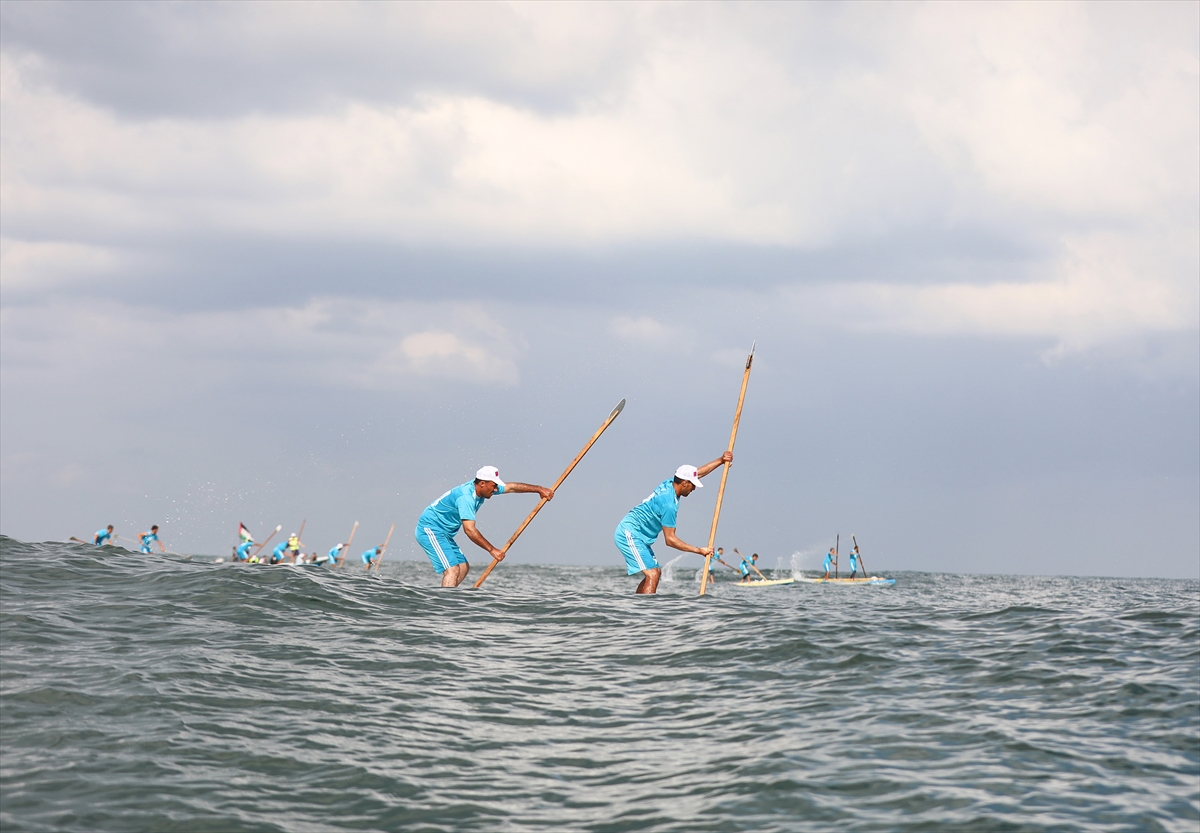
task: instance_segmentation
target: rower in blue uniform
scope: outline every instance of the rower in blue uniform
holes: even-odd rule
[[[147,554],[151,553],[151,542],[157,542],[161,551],[165,553],[165,548],[159,538],[158,533],[159,526],[153,524],[149,532],[141,533],[138,536],[140,544],[139,548],[141,553]]]
[[[756,564],[758,557],[757,553],[753,553],[749,558],[742,557],[738,567],[741,577],[740,581],[744,582],[752,580],[750,573],[751,569],[758,574],[762,580],[766,580],[766,576],[757,568]]]
[[[364,551],[361,556],[361,560],[365,568],[369,570],[372,564],[380,555],[382,551],[382,545]]]
[[[718,547],[711,560],[709,563],[709,574],[708,579],[711,583],[716,581],[715,572],[713,565],[718,562],[732,569],[728,563],[724,562],[723,557],[722,558],[724,551],[722,547]]]
[[[281,541],[273,550],[268,564],[274,565],[282,562],[286,559],[286,555],[289,545],[288,541]]]
[[[849,556],[849,561],[851,568],[851,574],[850,578],[854,578],[859,568],[859,557],[857,544],[855,545]],[[865,568],[864,570],[864,578],[865,576]]]
[[[111,524],[104,529],[99,530],[95,533],[93,542],[95,546],[102,546],[108,543],[113,536],[114,526]]]
[[[340,542],[327,553],[325,562],[329,567],[340,566],[344,558],[343,551],[348,546]]]
[[[457,587],[469,573],[470,565],[453,538],[461,528],[469,539],[487,552],[495,560],[503,560],[505,552],[493,546],[476,527],[476,514],[485,501],[498,494],[521,493],[536,493],[545,500],[552,500],[554,491],[542,486],[516,482],[506,483],[499,478],[498,470],[492,466],[485,466],[477,471],[475,479],[449,490],[425,509],[420,516],[415,532],[416,539],[429,558],[437,574],[441,575],[441,587]]]
[[[734,458],[731,452],[725,452],[721,457],[699,468],[688,465],[680,466],[673,477],[664,481],[644,500],[627,513],[614,531],[614,542],[626,561],[628,575],[644,574],[635,592],[639,594],[655,594],[661,577],[662,570],[653,553],[652,544],[662,532],[666,546],[707,557],[713,553],[712,548],[698,548],[684,542],[675,535],[679,500],[702,486],[700,479]]]
[[[835,567],[835,548],[830,548],[829,552],[824,559],[823,566],[824,573],[823,578],[828,580],[830,571]]]
[[[235,549],[235,556],[238,561],[247,562],[250,558],[250,550],[254,543],[253,541],[248,540],[243,542]]]

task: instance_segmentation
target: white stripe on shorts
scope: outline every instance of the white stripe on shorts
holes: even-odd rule
[[[444,570],[449,568],[450,566],[446,557],[438,542],[434,533],[431,528],[426,527],[424,530],[442,564]]]
[[[625,531],[627,542],[641,570],[644,571],[648,569],[640,551],[637,547],[629,529],[627,527]]]

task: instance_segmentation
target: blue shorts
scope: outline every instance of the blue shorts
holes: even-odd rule
[[[428,526],[418,525],[415,531],[415,536],[417,541],[429,557],[435,571],[439,575],[452,566],[469,563],[452,537],[447,536],[440,531]]]
[[[652,569],[662,569],[655,558],[651,545],[641,540],[628,528],[623,524],[619,524],[614,535],[614,541],[618,549],[624,557],[627,567],[627,574],[632,575]]]

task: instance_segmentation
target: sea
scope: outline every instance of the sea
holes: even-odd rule
[[[1200,581],[888,572],[895,586],[788,585],[738,588],[727,573],[701,598],[694,569],[673,569],[655,597],[637,597],[623,567],[533,566],[508,558],[481,589],[439,589],[428,563],[385,560],[380,571],[213,563],[215,555],[139,555],[120,549],[0,539],[0,830],[17,831],[584,831],[1006,831],[1200,831]]]

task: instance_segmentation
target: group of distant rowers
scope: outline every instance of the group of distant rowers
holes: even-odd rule
[[[672,477],[663,481],[642,502],[629,511],[615,528],[614,543],[623,557],[630,576],[641,575],[636,594],[655,594],[663,571],[652,548],[660,533],[668,547],[707,558],[711,576],[712,560],[738,572],[743,582],[752,580],[751,570],[763,579],[767,578],[756,566],[758,556],[743,557],[736,568],[724,560],[724,548],[696,547],[681,540],[676,534],[679,501],[703,486],[701,479],[723,465],[732,465],[733,452],[727,452],[703,466],[681,465]],[[554,490],[540,485],[502,481],[495,466],[485,466],[476,472],[474,479],[446,492],[422,511],[415,530],[416,541],[426,553],[444,588],[458,586],[466,577],[471,567],[454,539],[461,528],[468,538],[496,561],[504,560],[507,552],[492,545],[476,526],[476,513],[488,499],[501,494],[535,493],[547,501],[554,497]],[[300,537],[294,533],[275,547],[267,560],[251,554],[254,541],[245,539],[235,550],[235,560],[248,563],[320,563],[341,567],[347,554],[348,544],[338,544],[324,556],[303,554]],[[362,552],[360,559],[365,569],[377,568],[386,544]],[[149,541],[157,541],[157,526],[139,536],[143,552],[149,552]],[[104,543],[97,532],[97,544]]]
[[[301,550],[304,545],[296,533],[291,533],[288,538],[274,547],[270,556],[262,558],[252,552],[254,541],[243,536],[242,542],[234,551],[233,560],[248,563],[263,563],[273,565],[286,563],[291,564],[323,564],[339,568],[343,566],[349,547],[348,543],[338,543],[323,556],[316,552],[307,555]],[[365,569],[370,570],[373,566],[377,567],[386,546],[382,544],[362,552],[360,559]]]
[[[823,579],[828,579],[832,570],[836,575],[838,555],[836,548],[831,547],[828,553],[825,557],[822,568],[824,571]],[[861,566],[863,573],[863,578],[867,577],[866,569],[861,564],[861,556],[857,543],[854,543],[853,548],[849,556],[851,571],[851,576],[848,578],[854,578]]]
[[[138,533],[137,539],[140,552],[148,554],[152,552],[152,545],[157,544],[161,552],[167,551],[158,536],[159,525],[152,525],[149,531]],[[93,537],[93,544],[96,546],[111,545],[112,540],[116,537],[114,533],[114,525],[110,524],[105,528],[97,531]],[[72,538],[73,542],[79,539]]]

